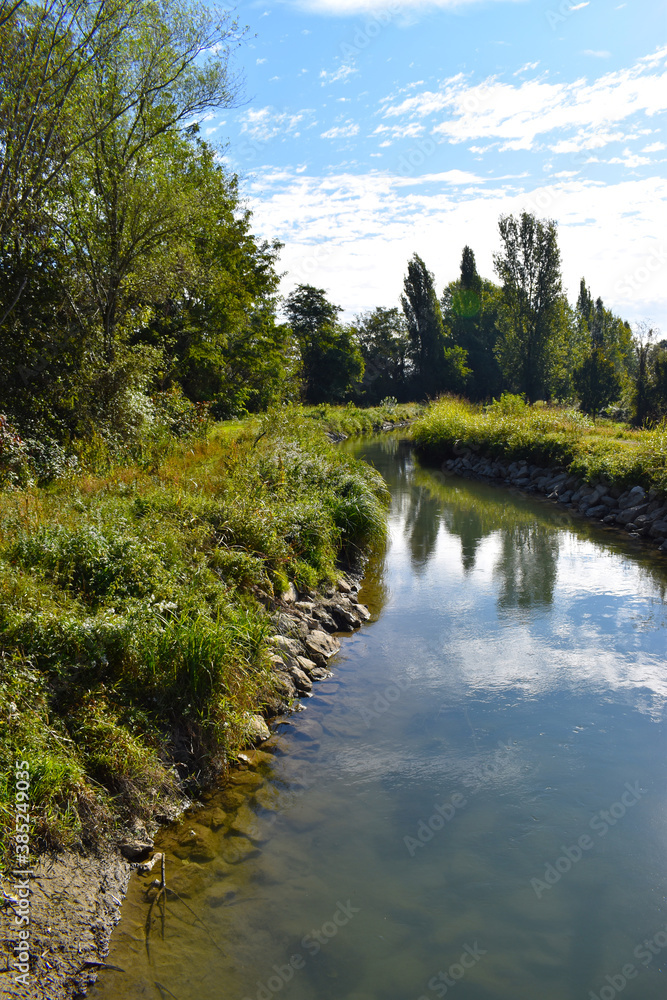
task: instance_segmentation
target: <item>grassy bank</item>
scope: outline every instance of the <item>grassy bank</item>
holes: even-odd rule
[[[335,435],[357,436],[371,433],[394,426],[398,426],[415,420],[424,410],[424,405],[417,403],[396,404],[393,400],[374,407],[360,408],[350,404],[344,407],[337,407],[325,404],[319,406],[303,407],[303,413],[307,418],[322,426],[329,433]]]
[[[126,464],[102,475],[79,475],[44,488],[13,489],[0,493],[0,850],[7,861],[14,791],[10,781],[15,759],[31,762],[33,843],[38,849],[97,843],[109,829],[133,815],[146,818],[171,794],[223,771],[247,740],[250,714],[267,709],[273,695],[265,641],[272,632],[269,604],[293,581],[303,589],[335,577],[337,560],[351,559],[384,531],[385,486],[375,471],[338,453],[317,423],[295,408],[250,421],[243,426],[214,428],[207,441],[174,449],[156,470]]]
[[[446,397],[431,405],[413,426],[413,438],[418,451],[426,461],[440,463],[457,449],[466,447],[493,457],[511,460],[524,459],[531,463],[561,467],[589,483],[601,480],[623,488],[637,484],[667,493],[667,428],[664,424],[655,430],[634,430],[624,425],[601,420],[595,422],[574,409],[527,406],[517,397],[506,396],[484,408],[454,397]]]

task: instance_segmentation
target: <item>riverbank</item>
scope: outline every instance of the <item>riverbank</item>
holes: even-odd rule
[[[356,578],[341,577],[341,566],[358,566],[369,543],[384,534],[386,489],[374,470],[335,451],[324,431],[297,410],[264,417],[230,436],[226,433],[172,455],[156,473],[127,466],[110,474],[3,494],[0,574],[3,652],[1,681],[4,707],[0,730],[3,911],[4,990],[9,997],[39,995],[12,984],[13,920],[18,904],[13,884],[14,760],[27,760],[30,774],[31,850],[38,860],[30,955],[32,985],[41,980],[52,998],[70,996],[95,974],[117,917],[131,865],[149,854],[156,825],[176,816],[201,789],[226,777],[243,749],[269,736],[265,721],[286,709],[322,675],[339,642],[330,633],[355,627],[367,612],[355,606]],[[46,858],[54,854],[59,875]]]
[[[417,452],[428,463],[441,465],[444,471],[500,482],[545,496],[592,519],[628,532],[633,537],[643,538],[667,552],[667,432],[664,427],[651,431],[636,431],[616,425],[595,424],[576,411],[527,407],[514,397],[506,397],[484,409],[458,399],[446,398],[436,402],[413,426],[413,438]]]

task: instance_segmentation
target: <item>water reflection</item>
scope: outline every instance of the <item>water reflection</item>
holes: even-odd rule
[[[501,553],[495,571],[500,580],[498,599],[499,607],[506,609],[536,606],[547,606],[552,603],[557,574],[557,564],[559,552],[559,537],[553,530],[541,525],[524,525],[505,528],[501,532]]]

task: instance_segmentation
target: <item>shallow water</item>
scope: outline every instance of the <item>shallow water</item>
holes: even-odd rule
[[[370,564],[361,597],[373,610],[373,622],[345,640],[331,676],[277,732],[248,770],[155,845],[167,852],[167,880],[172,889],[162,921],[159,904],[151,908],[143,889],[153,876],[134,879],[107,961],[125,971],[104,970],[90,996],[98,1000],[174,997],[178,1000],[426,1000],[453,995],[458,1000],[614,1000],[664,1000],[667,982],[667,915],[665,711],[667,692],[667,571],[660,557],[549,505],[505,490],[424,471],[394,434],[354,446],[380,469],[392,489],[391,542]]]

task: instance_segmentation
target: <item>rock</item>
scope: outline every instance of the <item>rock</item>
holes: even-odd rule
[[[667,553],[667,540],[661,544],[659,548],[659,552]]]
[[[348,594],[352,593],[352,588],[349,583],[345,578],[341,577],[338,581],[338,590],[343,593]]]
[[[654,522],[651,526],[649,534],[651,538],[661,538],[667,535],[667,520]]]
[[[256,714],[247,716],[247,725],[246,734],[249,741],[253,744],[260,743],[270,738],[270,731],[264,719],[260,715]]]
[[[240,808],[230,824],[230,830],[254,842],[261,842],[268,839],[269,831],[265,822],[261,822],[246,801]]]
[[[585,512],[587,517],[596,518],[601,518],[607,515],[608,508],[604,505],[599,505],[592,507],[588,508]]]
[[[338,630],[338,625],[334,618],[324,607],[315,607],[312,614],[312,617],[316,623],[325,630],[329,632],[333,632]]]
[[[624,525],[633,522],[638,515],[646,513],[648,505],[644,504],[639,506],[627,507],[621,510],[616,516],[616,523]]]
[[[259,854],[259,849],[249,840],[242,836],[232,836],[224,839],[220,852],[223,859],[227,864],[236,864],[241,862],[254,855]]]
[[[217,854],[215,839],[210,830],[198,827],[186,829],[179,837],[177,845],[173,849],[173,854],[181,860],[187,859],[191,863],[206,863],[214,859]]]
[[[311,678],[314,671],[318,669],[314,661],[310,659],[305,657],[299,656],[297,660],[298,665],[303,672]]]
[[[289,673],[298,691],[302,693],[309,694],[312,690],[312,682],[309,676],[295,662],[289,664]]]
[[[644,500],[645,492],[641,486],[635,486],[626,495],[619,498],[618,505],[621,510],[629,509],[640,504],[640,502]]]
[[[153,848],[153,841],[126,840],[120,846],[120,852],[129,862],[135,862],[145,860],[150,852]]]
[[[371,615],[368,609],[365,605],[358,603],[353,604],[353,608],[356,613],[363,621],[367,621],[370,619]]]
[[[617,508],[617,502],[610,494],[606,494],[601,496],[599,500],[600,503],[605,505],[609,509],[613,508]]]
[[[290,582],[288,587],[286,591],[281,595],[284,603],[292,604],[298,600],[298,594],[295,587],[293,583]]]
[[[269,641],[271,646],[280,652],[284,652],[294,657],[300,655],[304,652],[302,643],[296,639],[281,635],[274,635]]]
[[[319,666],[324,667],[328,659],[336,653],[340,648],[340,642],[336,639],[324,632],[319,630],[315,630],[310,633],[305,641],[305,646],[310,658]]]
[[[327,604],[327,609],[335,620],[339,631],[349,631],[358,628],[360,624],[359,619],[352,609],[352,602],[346,599],[340,599],[337,601],[332,601]]]

